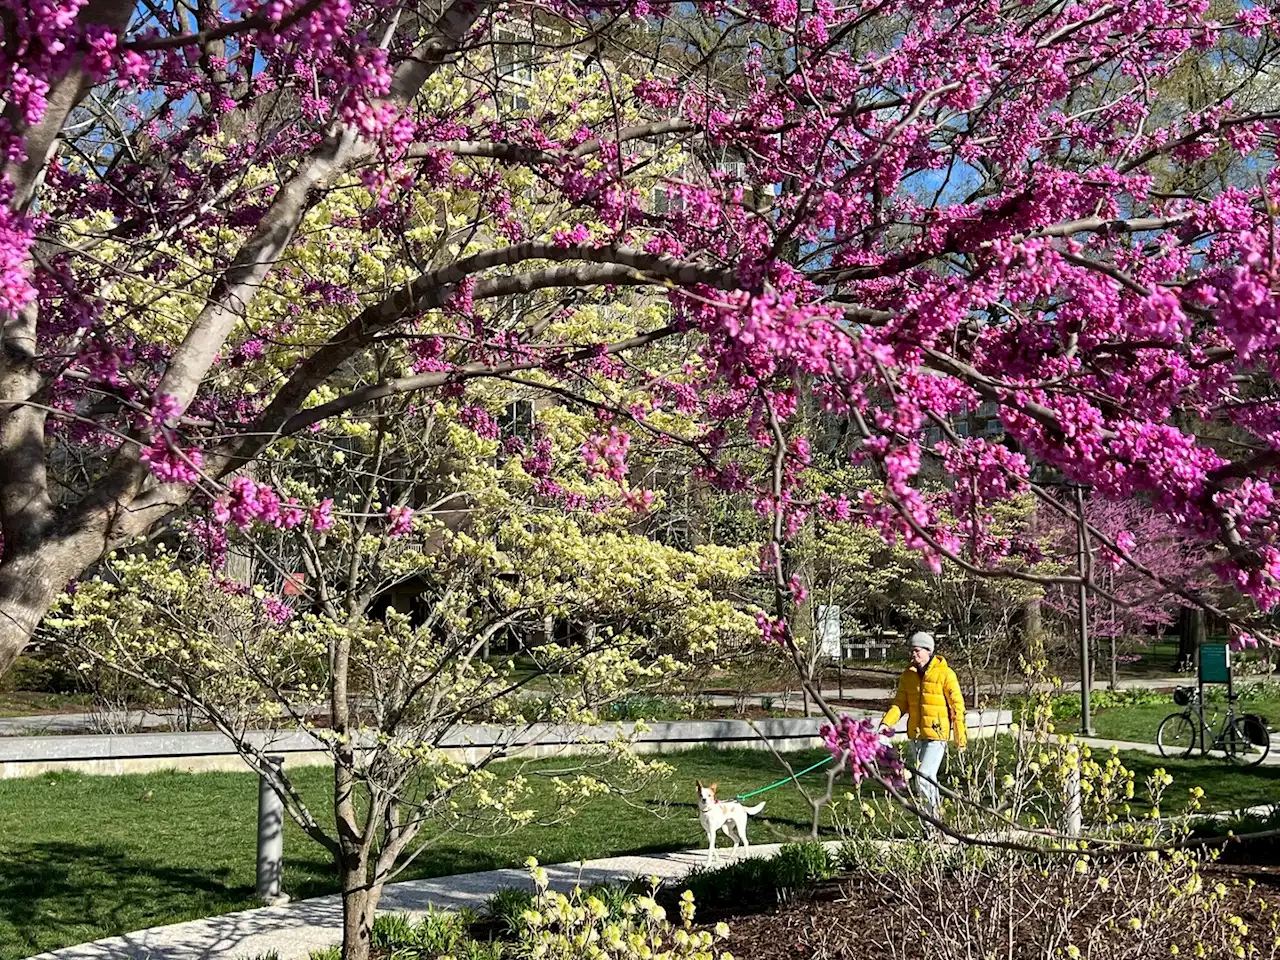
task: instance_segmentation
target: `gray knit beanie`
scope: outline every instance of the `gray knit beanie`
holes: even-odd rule
[[[924,632],[917,632],[910,637],[909,644],[910,648],[921,648],[926,650],[931,654],[935,651],[935,643],[934,638],[930,633]]]

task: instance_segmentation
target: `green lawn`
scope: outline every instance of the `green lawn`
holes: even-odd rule
[[[1188,790],[1198,785],[1205,790],[1204,810],[1235,810],[1267,804],[1280,804],[1280,768],[1267,766],[1243,770],[1223,760],[1197,759],[1182,761],[1165,760],[1159,755],[1135,752],[1121,753],[1124,766],[1134,771],[1140,793],[1148,775],[1157,768],[1162,768],[1174,777],[1173,783],[1166,791],[1162,809],[1167,814],[1181,812],[1186,805]]]
[[[114,934],[253,906],[257,783],[253,774],[156,774],[110,777],[52,774],[36,779],[0,781],[0,960],[13,960],[45,950]],[[666,758],[679,768],[676,776],[630,806],[597,800],[583,806],[569,825],[532,826],[498,838],[446,838],[417,860],[404,879],[521,865],[530,854],[549,864],[618,853],[689,848],[705,843],[696,815],[693,780],[719,781],[721,796],[761,787],[782,775],[768,752],[699,750]],[[284,888],[296,899],[334,891],[332,868],[320,847],[289,825],[286,832]],[[765,813],[752,822],[751,841],[773,842],[808,833],[810,808],[793,788],[771,792]],[[306,768],[293,772],[300,787],[324,809],[330,783],[323,768]],[[800,770],[823,754],[805,753],[789,757]],[[542,766],[565,767],[563,759]]]
[[[1158,726],[1167,715],[1182,710],[1170,701],[1163,703],[1138,705],[1101,710],[1093,718],[1094,726],[1098,737],[1135,742],[1155,743]],[[1267,717],[1270,721],[1273,729],[1280,729],[1280,703],[1269,701],[1241,701],[1239,712],[1254,713]],[[1217,731],[1225,714],[1225,705],[1211,703],[1206,707],[1205,718],[1212,730]],[[1072,722],[1068,721],[1058,725],[1065,729],[1072,726]]]
[[[91,697],[86,694],[64,694],[18,691],[0,691],[0,717],[18,717],[63,712],[76,712],[87,710],[91,704]]]
[[[0,960],[14,960],[45,950],[131,930],[255,906],[252,893],[255,854],[256,780],[252,774],[158,774],[112,777],[52,774],[37,779],[0,781]],[[718,781],[722,797],[763,786],[782,775],[768,752],[701,750],[666,757],[678,769],[673,779],[627,805],[601,799],[584,805],[569,825],[532,826],[495,838],[445,838],[420,857],[403,879],[520,865],[530,853],[548,864],[622,853],[699,847],[705,842],[694,811],[693,780]],[[1236,808],[1280,798],[1280,769],[1240,770],[1210,762],[1165,762],[1154,756],[1131,754],[1125,760],[1141,777],[1161,765],[1176,776],[1166,808],[1175,811],[1191,785],[1202,785],[1213,808]],[[296,899],[334,891],[333,872],[321,849],[290,825],[286,831],[284,887]],[[794,787],[783,787],[769,794],[765,813],[752,821],[752,842],[772,842],[806,836],[810,825],[808,804]],[[310,768],[294,771],[299,784],[323,812],[329,791],[326,770]],[[788,755],[797,770],[823,755],[817,752]],[[820,771],[805,778],[817,788],[823,780]],[[543,763],[544,768],[565,766],[564,759]]]

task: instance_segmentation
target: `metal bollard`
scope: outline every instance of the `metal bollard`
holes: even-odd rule
[[[256,893],[268,906],[288,902],[288,896],[282,893],[281,886],[283,862],[283,832],[285,811],[282,800],[273,788],[269,777],[260,775],[258,809]],[[284,761],[284,756],[270,756],[263,758],[273,771],[280,771]]]
[[[1070,755],[1071,766],[1067,774],[1065,787],[1066,795],[1064,832],[1068,835],[1074,837],[1080,837],[1082,830],[1081,756],[1078,749],[1072,751]]]

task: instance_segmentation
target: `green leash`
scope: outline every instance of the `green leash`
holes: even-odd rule
[[[834,756],[828,756],[823,759],[801,771],[767,786],[748,793],[738,795],[735,800],[740,802],[793,781],[807,773],[820,767],[832,760]]]

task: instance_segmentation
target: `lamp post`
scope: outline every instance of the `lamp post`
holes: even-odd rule
[[[1077,558],[1077,578],[1078,657],[1081,688],[1081,714],[1080,735],[1088,737],[1093,736],[1091,705],[1091,692],[1092,674],[1086,580],[1091,566],[1089,559],[1089,543],[1084,510],[1084,487],[1068,480],[1058,471],[1036,460],[1032,468],[1032,481],[1043,487],[1053,486],[1065,491],[1069,489],[1073,490],[1076,510]]]
[[[1084,512],[1084,488],[1078,484],[1074,486],[1077,512],[1077,570],[1079,579],[1077,593],[1080,672],[1081,680],[1081,735],[1087,737],[1094,735],[1091,720],[1091,691],[1092,675],[1090,658],[1086,579],[1090,565],[1088,561],[1089,550],[1087,528]]]

